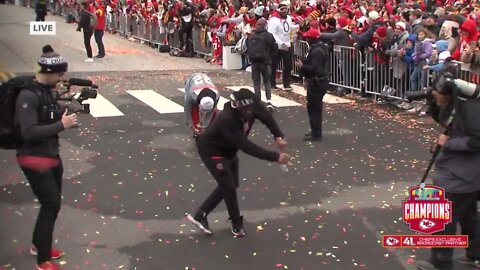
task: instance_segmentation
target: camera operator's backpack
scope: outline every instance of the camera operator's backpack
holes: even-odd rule
[[[255,33],[250,36],[247,41],[246,52],[249,59],[253,62],[260,62],[265,61],[266,58],[265,55],[271,52],[266,52],[265,43],[265,38],[266,32],[261,32],[263,33]]]
[[[93,30],[97,25],[97,18],[96,14],[89,12],[88,11],[89,17],[89,25]]]
[[[15,110],[16,100],[18,95],[22,89],[30,89],[36,91],[32,88],[34,76],[20,76],[11,79],[8,81],[1,84],[0,85],[0,149],[16,149],[22,141],[21,136],[15,131]]]

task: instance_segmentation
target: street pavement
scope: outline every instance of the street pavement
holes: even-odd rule
[[[296,88],[297,94],[287,94],[283,91],[275,92],[275,117],[286,134],[290,153],[294,158],[288,172],[282,172],[279,165],[240,154],[240,187],[238,191],[247,237],[239,239],[231,237],[226,207],[222,204],[208,217],[214,235],[206,237],[184,218],[186,213],[192,213],[215,187],[215,183],[198,156],[183,113],[183,81],[192,72],[207,72],[222,91],[223,98],[241,87],[251,86],[249,74],[243,71],[225,71],[200,59],[172,58],[144,45],[128,41],[118,36],[106,35],[107,58],[91,63],[84,63],[82,36],[59,17],[48,16],[57,21],[57,37],[28,37],[26,24],[33,15],[32,9],[9,6],[0,6],[0,30],[12,33],[0,37],[0,59],[10,72],[29,73],[45,41],[69,61],[69,77],[89,78],[99,85],[99,96],[91,102],[91,113],[79,115],[79,127],[61,133],[61,153],[65,167],[62,206],[54,234],[54,244],[66,253],[58,262],[66,269],[182,269],[187,270],[262,269],[369,269],[410,270],[417,259],[428,258],[428,249],[384,249],[380,242],[382,234],[411,234],[401,219],[401,204],[408,188],[418,183],[430,158],[428,150],[432,139],[438,131],[437,127],[407,116],[399,116],[397,111],[369,103],[360,103],[329,97],[324,116],[324,140],[320,143],[303,142],[302,137],[309,129],[301,88]],[[3,218],[0,235],[0,269],[34,269],[35,258],[28,254],[33,227],[39,207],[24,176],[20,173],[13,151],[0,150],[0,213]],[[268,131],[259,121],[249,137],[256,143],[270,149],[276,148]],[[461,256],[464,251],[458,250],[455,256]]]

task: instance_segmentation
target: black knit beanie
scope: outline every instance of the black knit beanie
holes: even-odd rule
[[[235,92],[230,96],[231,102],[233,108],[237,108],[246,107],[258,102],[258,98],[253,92],[248,89],[242,87],[239,91]]]
[[[68,65],[64,59],[60,55],[56,53],[50,45],[45,45],[42,50],[42,54],[38,61],[38,64],[40,67],[39,73],[47,73],[45,74],[59,73],[66,72],[68,69]]]

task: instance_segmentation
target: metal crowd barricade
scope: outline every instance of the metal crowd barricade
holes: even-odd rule
[[[154,22],[150,21],[147,34],[147,38],[149,39],[151,44],[161,44],[160,34],[159,30],[159,26],[158,22]]]
[[[454,61],[457,67],[457,74],[460,79],[470,82],[473,82],[473,75],[468,64],[462,63],[463,62]]]
[[[336,86],[358,91],[360,91],[362,87],[363,82],[362,69],[363,65],[362,56],[359,51],[352,47],[348,47],[335,45],[332,51],[329,56],[330,72],[331,70],[330,84]]]
[[[364,74],[365,88],[365,92],[377,96],[399,99],[405,99],[406,95],[409,91],[417,91],[431,87],[437,73],[433,70],[420,67],[402,61],[395,58],[386,63],[382,63],[375,59],[374,53],[367,53],[365,56],[365,70]],[[456,68],[458,77],[463,80],[472,82],[472,73],[470,72],[469,65],[459,62],[454,61],[453,64]]]
[[[117,29],[117,19],[115,15],[115,13],[107,13],[107,17],[106,28],[108,31],[112,33],[116,33]]]
[[[125,36],[127,35],[127,31],[128,19],[126,14],[120,12],[118,21],[119,23],[119,31],[118,31],[121,35]]]
[[[136,16],[127,16],[127,35],[131,37],[135,37],[138,36],[138,17]]]
[[[59,7],[59,11],[60,15],[66,18],[71,15],[72,16],[77,20],[78,20],[78,14],[77,10],[73,7],[68,5],[64,3]]]
[[[208,56],[212,54],[212,44],[210,40],[209,39],[208,34],[209,28],[207,27],[195,27],[192,32],[192,35],[194,50],[197,54],[202,54],[200,55]]]
[[[50,10],[54,15],[61,14],[61,5],[62,5],[60,1],[58,0],[53,0],[49,3],[51,4],[50,9]]]
[[[293,65],[292,71],[292,75],[297,76],[299,76],[299,70],[295,63],[296,60],[304,60],[310,48],[308,42],[301,40],[297,40],[293,45],[293,52],[292,67]],[[283,62],[281,66],[280,64],[279,67],[283,66]]]
[[[167,28],[167,34],[168,44],[173,48],[180,49],[180,40],[178,28],[173,27],[173,23],[169,23],[168,27]],[[173,29],[174,31],[172,32],[171,30]]]
[[[134,37],[142,41],[149,41],[146,36],[146,32],[149,31],[149,25],[147,21],[141,16],[139,16],[138,15],[136,25],[137,23],[137,29],[136,36],[134,33]]]
[[[395,58],[391,59],[387,59],[379,60],[380,55],[375,55],[375,53],[366,53],[365,56],[364,85],[365,93],[374,95],[377,97],[379,96],[398,99],[404,99],[407,92],[421,90],[430,85],[434,77],[434,72],[422,68]]]

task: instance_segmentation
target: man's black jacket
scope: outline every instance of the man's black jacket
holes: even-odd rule
[[[48,86],[35,82],[33,86],[36,91],[26,89],[21,91],[16,99],[15,116],[15,125],[25,142],[17,149],[17,155],[26,155],[50,157],[55,157],[59,155],[59,140],[58,133],[64,130],[61,120],[61,116],[64,110],[60,106]]]
[[[95,30],[91,27],[90,26],[90,13],[86,10],[82,10],[79,17],[80,17],[77,29],[77,31],[80,31],[80,29],[83,29],[84,32],[92,32]]]
[[[324,79],[328,80],[329,76],[329,68],[328,49],[326,44],[320,42],[314,44],[310,46],[310,49],[306,59],[303,62],[303,64],[300,69],[300,74],[302,77],[311,78],[315,77]]]
[[[277,161],[279,156],[278,152],[268,150],[261,147],[252,142],[247,138],[256,118],[265,124],[275,138],[284,136],[278,125],[270,112],[268,112],[265,106],[259,102],[254,105],[255,117],[249,122],[244,123],[239,112],[235,109],[231,107],[231,101],[225,104],[224,109],[214,121],[199,138],[197,145],[200,154],[206,156],[217,156],[227,158],[233,158],[239,150],[258,158],[270,161]]]

